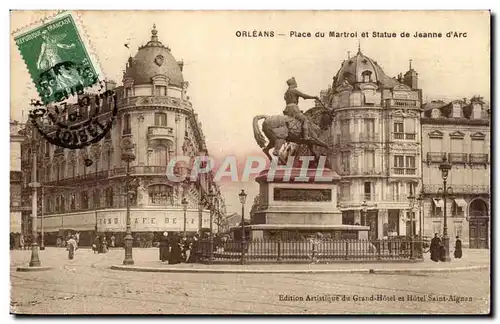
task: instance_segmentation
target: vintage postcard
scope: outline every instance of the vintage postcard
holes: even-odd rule
[[[490,192],[491,138],[490,11],[24,11],[10,11],[10,78],[11,82],[10,119],[10,254],[11,314],[389,314],[490,314],[491,197]]]

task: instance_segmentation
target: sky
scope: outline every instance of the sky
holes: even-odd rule
[[[175,58],[184,61],[184,79],[189,82],[188,94],[202,124],[210,154],[219,158],[235,154],[239,160],[249,155],[263,155],[254,139],[251,125],[253,116],[263,114],[270,115],[281,114],[284,107],[283,94],[286,90],[286,80],[294,76],[303,92],[316,96],[330,85],[348,51],[354,56],[359,44],[363,53],[377,62],[390,77],[406,72],[411,58],[413,67],[419,74],[419,84],[425,99],[459,99],[480,95],[490,100],[490,39],[489,12],[402,12],[304,11],[294,12],[272,11],[253,12],[151,11],[87,11],[79,13],[84,30],[84,37],[88,40],[106,78],[120,82],[127,58],[136,54],[138,46],[143,45],[150,39],[152,25],[156,24],[159,40],[170,48]],[[11,119],[25,120],[29,99],[37,97],[34,86],[14,42],[11,37]],[[230,212],[242,212],[237,196],[241,188],[248,192],[247,213],[259,186],[253,181],[220,184]],[[11,31],[21,28],[48,14],[47,12],[33,12],[11,11]],[[443,38],[402,38],[398,35],[404,31],[413,34],[417,32],[442,32]],[[236,37],[237,31],[274,31],[274,38]],[[397,38],[363,38],[360,33],[365,32],[371,35],[375,32],[397,32]],[[327,33],[324,38],[308,37],[289,37],[290,31],[314,33],[320,31]],[[336,38],[328,37],[328,31],[357,32],[358,37]],[[467,37],[445,38],[448,31],[467,33]],[[302,111],[312,106],[312,102],[300,102]]]

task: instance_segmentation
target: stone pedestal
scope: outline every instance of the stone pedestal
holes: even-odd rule
[[[280,236],[284,239],[288,236],[305,236],[316,233],[328,234],[337,239],[366,239],[369,228],[368,226],[342,225],[342,215],[337,206],[337,186],[340,176],[335,172],[329,169],[311,169],[303,170],[298,167],[286,170],[279,170],[275,172],[268,170],[263,171],[256,179],[260,187],[260,207],[251,220],[249,227],[251,239],[263,239]]]

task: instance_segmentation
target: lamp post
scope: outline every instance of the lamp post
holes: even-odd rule
[[[246,262],[246,236],[245,232],[244,215],[244,208],[247,196],[247,195],[243,189],[242,189],[239,195],[239,198],[242,205],[242,209],[241,228],[242,232],[241,237],[242,245],[242,249],[241,264],[245,264]]]
[[[420,241],[422,240],[423,228],[423,219],[422,215],[423,199],[423,191],[422,191],[418,194],[420,195],[416,198],[418,202],[419,218],[419,234],[418,234]]]
[[[132,251],[133,239],[131,229],[130,204],[130,198],[131,192],[129,192],[130,184],[130,162],[135,161],[135,156],[130,150],[133,146],[131,145],[125,148],[129,150],[127,150],[122,153],[121,159],[126,162],[126,235],[124,239],[125,243],[125,258],[123,261],[123,265],[133,265],[134,261],[132,257]]]
[[[186,198],[184,197],[181,202],[181,203],[183,207],[184,214],[183,225],[183,235],[186,236],[186,230],[187,212],[188,202]]]
[[[31,183],[28,184],[32,189],[32,234],[33,238],[31,246],[31,257],[29,267],[40,267],[41,263],[39,257],[39,247],[37,242],[38,238],[37,229],[37,211],[38,207],[37,196],[37,190],[40,186],[40,184],[37,180],[37,151],[36,134],[36,130],[33,126],[32,135],[32,145],[31,149],[32,159],[32,166]]]
[[[438,189],[438,193],[442,191],[443,203],[443,212],[444,216],[443,233],[443,243],[445,251],[444,261],[449,262],[451,261],[449,253],[449,240],[447,228],[447,197],[449,193],[452,193],[452,188],[447,188],[447,179],[452,166],[447,160],[446,155],[443,158],[443,162],[439,165],[439,169],[442,174],[443,184],[443,188]]]
[[[208,196],[209,200],[210,216],[210,233],[209,240],[210,238],[209,245],[209,262],[213,264],[214,258],[213,254],[214,246],[213,225],[214,200],[215,196],[215,195],[212,188],[211,189],[210,187]]]
[[[413,216],[416,198],[413,193],[414,192],[410,192],[410,196],[408,197],[409,203],[409,211],[410,231],[410,235],[409,233],[410,241],[410,259],[413,260],[415,259],[413,245],[413,237],[414,239],[413,230],[414,232],[413,226],[413,222],[414,218]]]

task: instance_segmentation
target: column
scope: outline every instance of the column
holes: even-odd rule
[[[378,238],[381,239],[388,236],[388,210],[386,209],[379,209],[378,218]]]

